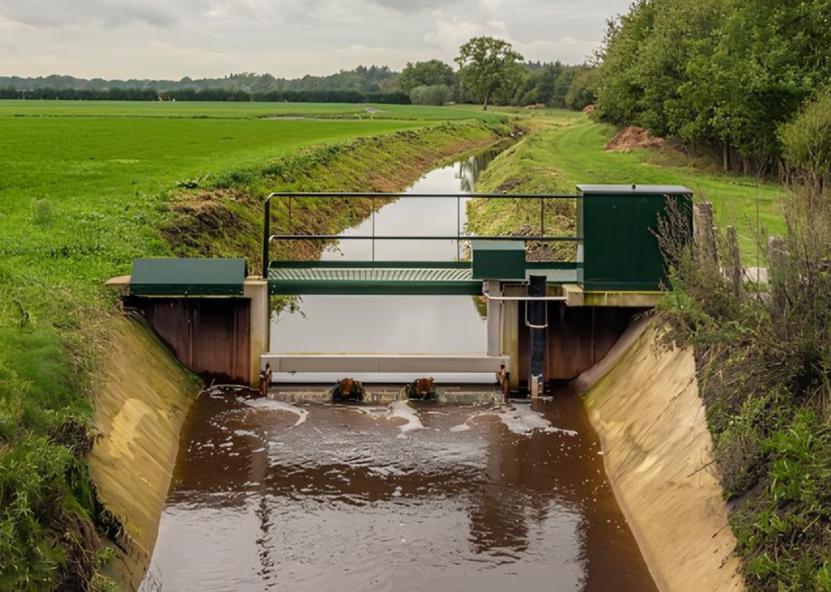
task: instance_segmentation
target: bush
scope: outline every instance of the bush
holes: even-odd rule
[[[410,100],[412,104],[425,105],[443,105],[452,99],[452,90],[447,85],[432,85],[430,86],[420,86],[413,88],[410,94]]]
[[[795,119],[780,128],[780,138],[783,145],[784,156],[792,173],[811,185],[815,193],[822,193],[831,180],[831,88],[813,102],[809,103]]]

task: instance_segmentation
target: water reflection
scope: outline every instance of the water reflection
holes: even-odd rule
[[[303,296],[298,310],[284,312],[272,318],[271,337],[271,352],[280,353],[482,353],[486,345],[486,323],[469,296]],[[342,235],[370,235],[374,224],[376,235],[457,235],[457,229],[465,229],[467,197],[459,199],[413,198],[399,200],[385,206],[371,219],[345,231]],[[492,150],[430,172],[409,188],[406,193],[470,193],[480,173],[495,155]],[[456,260],[458,252],[457,241],[397,241],[377,241],[375,255],[376,260],[399,261],[428,260]],[[345,239],[330,247],[322,255],[322,260],[371,260],[373,250],[367,241]],[[289,376],[280,376],[277,380],[289,380]]]

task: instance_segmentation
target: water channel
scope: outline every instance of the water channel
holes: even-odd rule
[[[397,402],[388,407],[291,404],[214,391],[200,394],[183,429],[179,455],[150,569],[141,590],[208,591],[500,591],[652,591],[656,589],[604,475],[602,453],[579,400],[565,392],[546,400],[514,403],[498,409]],[[304,297],[300,311],[274,320],[274,351],[357,352],[482,352],[486,326],[470,297],[375,299]],[[377,215],[376,232],[393,234],[401,223],[432,233],[455,233],[456,202],[448,199],[449,212],[433,201],[410,199],[387,204]],[[410,190],[418,192],[469,190],[476,167],[469,160],[429,173]],[[456,243],[429,246],[423,243],[379,248],[376,257],[392,259],[456,256]],[[359,241],[343,241],[342,252],[330,251],[324,257],[361,258]]]

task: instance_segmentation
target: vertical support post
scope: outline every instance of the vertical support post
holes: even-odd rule
[[[372,212],[371,233],[372,237],[371,242],[371,258],[373,263],[375,260],[375,211],[376,209],[375,196],[372,196],[371,201],[371,206]]]
[[[502,301],[502,324],[500,340],[500,354],[509,356],[508,368],[510,389],[518,390],[520,377],[519,368],[520,357],[519,352],[519,340],[520,318],[518,300]],[[523,296],[525,291],[521,286],[503,286],[503,295],[514,296]]]
[[[502,326],[502,302],[494,300],[487,300],[487,356],[499,356],[501,353],[500,343]],[[486,280],[483,287],[484,293],[490,296],[498,297],[501,296],[501,282],[498,280]]]
[[[461,225],[460,221],[461,217],[461,196],[457,194],[457,218],[456,222],[457,238],[457,261],[461,261]]]
[[[255,388],[259,385],[260,361],[260,356],[268,352],[270,335],[270,313],[268,284],[267,280],[254,277],[250,277],[245,280],[243,292],[245,297],[250,300],[249,347],[249,373],[250,385]]]
[[[693,225],[694,241],[694,250],[696,258],[699,264],[711,269],[718,269],[718,253],[713,208],[711,203],[707,202],[702,202],[694,205],[693,213],[694,219]]]
[[[262,256],[262,277],[266,280],[268,276],[270,253],[270,228],[271,214],[270,209],[271,195],[265,198],[264,207],[263,239]]]
[[[287,222],[289,235],[294,233],[293,229],[292,206],[293,202],[291,194],[289,195],[287,208],[288,212],[288,218]],[[292,241],[288,239],[286,246],[286,259],[291,261],[291,251]]]
[[[741,296],[743,292],[743,271],[741,263],[737,233],[734,226],[730,225],[726,229],[726,251],[724,265],[733,294],[737,298]]]
[[[541,196],[540,201],[540,236],[544,236],[545,235],[544,228],[544,206],[545,200]]]
[[[783,239],[777,236],[772,236],[768,238],[767,249],[769,283],[771,287],[773,316],[777,319],[783,318],[787,308],[787,296],[786,285],[789,261],[789,255],[786,249],[786,245]]]
[[[545,362],[547,326],[546,301],[538,301],[530,300],[526,302],[527,312],[527,324],[529,328],[530,339],[529,388],[532,399],[543,394],[545,379]],[[531,275],[527,293],[529,297],[543,297],[546,293],[546,276]]]

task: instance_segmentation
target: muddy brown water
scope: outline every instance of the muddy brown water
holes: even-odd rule
[[[588,591],[656,590],[604,475],[601,451],[578,399],[567,394],[531,404],[521,401],[500,409],[419,404],[394,403],[392,407],[306,405],[220,394],[202,394],[187,421],[151,567],[143,590],[428,591],[456,590],[501,591],[579,590]]]
[[[142,591],[425,591],[652,591],[656,589],[606,480],[601,451],[579,400],[565,391],[546,401],[517,402],[500,409],[395,402],[390,406],[345,406],[292,404],[225,393],[203,393],[192,408],[181,437],[180,450],[150,567]],[[301,300],[299,311],[282,314],[272,322],[272,352],[484,352],[486,324],[470,297],[344,297],[310,296]],[[375,218],[378,234],[455,232],[457,203],[409,198],[385,206]],[[409,190],[413,192],[467,192],[492,155],[481,155],[429,173]],[[414,241],[379,245],[379,259],[454,259],[456,242],[428,244]],[[323,258],[362,258],[369,246],[344,240]],[[360,226],[345,232],[368,232]]]

